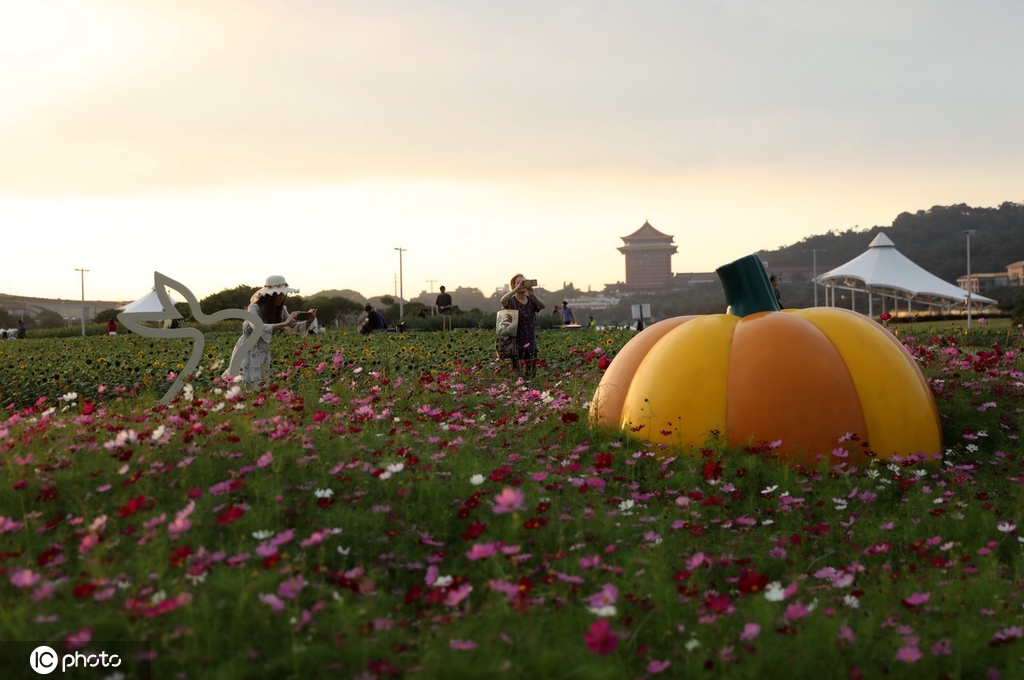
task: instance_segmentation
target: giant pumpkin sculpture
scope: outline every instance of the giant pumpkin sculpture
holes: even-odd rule
[[[780,312],[761,260],[752,254],[718,269],[731,313],[671,318],[649,326],[628,342],[612,361],[593,396],[590,415],[593,424],[625,429],[652,441],[695,449],[717,439],[735,446],[781,441],[774,450],[780,461],[813,464],[821,455],[827,460],[862,461],[869,451],[878,458],[938,453],[941,449],[941,434],[937,411],[929,388],[918,366],[900,342],[868,317],[838,308],[788,309]]]

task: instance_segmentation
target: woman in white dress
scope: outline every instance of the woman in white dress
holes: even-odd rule
[[[298,293],[300,290],[289,287],[283,276],[273,275],[267,278],[264,286],[253,293],[247,311],[259,316],[264,324],[262,333],[256,344],[241,358],[239,373],[243,384],[252,387],[264,381],[270,370],[270,343],[275,331],[291,332],[305,335],[316,318],[316,309],[312,309],[300,320],[300,312],[289,312],[285,303],[288,293]],[[235,356],[245,339],[251,336],[255,329],[251,322],[244,320],[242,335],[236,343],[228,366],[233,365]],[[228,371],[224,371],[224,378],[232,378]]]

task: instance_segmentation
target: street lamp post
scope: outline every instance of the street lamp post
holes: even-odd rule
[[[91,270],[75,268],[75,271],[79,271],[81,274],[81,321],[82,335],[84,338],[86,334],[85,311],[84,288],[84,273]]]
[[[404,320],[404,300],[403,277],[402,253],[408,249],[397,247],[393,249],[399,252],[399,309],[400,317],[399,324]]]
[[[966,285],[967,291],[967,329],[970,330],[972,326],[972,301],[971,297],[972,293],[971,266],[970,243],[970,236],[977,230],[964,230],[963,232],[966,236],[967,277],[967,281]]]
[[[813,276],[812,281],[814,292],[814,307],[818,307],[818,288],[817,277],[816,256],[817,252],[827,252],[827,249],[812,249],[813,267]]]

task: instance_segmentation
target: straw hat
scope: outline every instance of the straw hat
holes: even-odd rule
[[[267,278],[264,286],[253,293],[251,300],[252,304],[256,302],[262,297],[268,295],[300,293],[299,289],[289,287],[284,276],[276,275],[272,275]]]

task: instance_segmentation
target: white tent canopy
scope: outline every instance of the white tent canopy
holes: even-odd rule
[[[968,304],[968,291],[937,277],[913,262],[897,250],[892,240],[883,233],[879,233],[870,244],[868,250],[843,265],[816,277],[815,282],[826,287],[826,305],[835,306],[835,293],[837,289],[851,291],[851,306],[856,292],[865,292],[868,296],[869,315],[873,315],[872,302],[875,295],[894,299],[894,310],[898,301],[907,301],[907,312],[913,312],[911,306],[915,303],[932,307],[940,307],[946,310]],[[971,307],[996,304],[995,300],[972,292],[969,296]]]
[[[154,286],[145,296],[119,308],[120,311],[133,313],[146,312],[158,312],[165,311]],[[169,297],[172,303],[177,304],[177,301]]]

